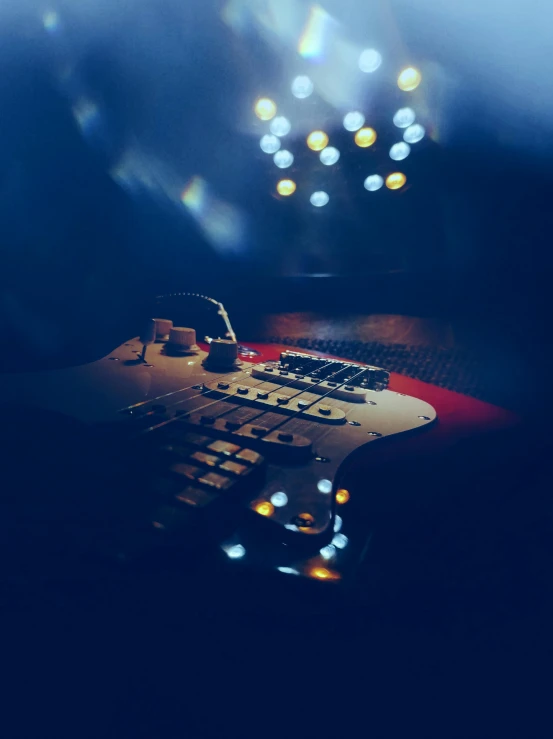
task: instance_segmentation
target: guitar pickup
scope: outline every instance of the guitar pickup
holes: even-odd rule
[[[252,369],[252,377],[261,380],[284,385],[289,387],[309,391],[321,395],[327,395],[333,398],[355,403],[364,403],[367,398],[367,390],[352,384],[322,380],[318,378],[306,376],[287,371],[275,372],[273,368],[260,367]],[[342,363],[335,368],[338,370]]]

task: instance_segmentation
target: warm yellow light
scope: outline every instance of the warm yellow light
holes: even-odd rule
[[[307,138],[307,144],[310,149],[314,151],[322,151],[327,145],[329,141],[328,135],[324,132],[320,130],[312,131]]]
[[[389,175],[386,179],[386,185],[389,189],[394,190],[400,189],[405,184],[407,179],[405,175],[399,172],[396,172]]]
[[[254,108],[254,111],[257,117],[262,120],[266,121],[270,120],[276,115],[277,109],[276,103],[272,100],[268,98],[261,98],[256,101]]]
[[[404,91],[412,91],[418,87],[422,80],[422,75],[418,70],[412,67],[408,67],[400,73],[397,83],[399,88]]]
[[[279,194],[283,196],[287,196],[291,195],[295,192],[296,188],[295,182],[289,179],[283,179],[278,182],[277,186],[277,190]]]
[[[267,517],[271,516],[274,512],[274,506],[269,502],[260,502],[255,507],[255,511],[259,514]]]
[[[377,136],[375,130],[369,127],[365,127],[358,130],[355,135],[355,142],[359,147],[364,148],[369,147],[375,143]]]
[[[296,521],[298,528],[307,530],[313,526],[315,520],[313,516],[309,513],[301,513],[296,519]],[[303,527],[300,523],[300,520],[306,524]]]
[[[337,580],[341,578],[341,575],[337,572],[326,568],[318,567],[314,567],[308,572],[311,576],[317,579],[324,580]]]
[[[350,492],[345,489],[339,489],[336,494],[336,502],[339,504],[344,504],[348,502],[350,498]]]

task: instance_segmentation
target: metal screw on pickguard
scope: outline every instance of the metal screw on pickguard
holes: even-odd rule
[[[329,463],[331,460],[328,458],[320,456],[316,456],[318,457],[315,457],[315,461],[319,462],[320,463]]]
[[[368,435],[375,437],[381,437],[382,435],[381,433],[375,432],[368,432]]]
[[[115,357],[109,357],[110,361],[120,361],[119,358]]]
[[[361,426],[361,423],[357,421],[348,421],[348,424],[353,426],[357,426],[357,427]]]
[[[374,406],[375,406],[378,404],[374,401],[367,400],[367,404]]]
[[[424,416],[418,416],[419,419],[427,421],[431,420],[430,417]]]

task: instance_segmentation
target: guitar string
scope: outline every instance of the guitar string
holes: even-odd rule
[[[205,383],[202,383],[203,387],[201,392],[194,396],[180,400],[168,406],[169,410],[183,403],[189,401],[201,396],[205,388]],[[295,376],[285,383],[271,383],[278,386],[278,388],[284,388],[289,387],[298,381],[299,377]],[[311,372],[305,374],[308,378],[320,369],[332,364],[335,360],[326,360],[324,367],[318,367]],[[311,387],[315,387],[326,381],[344,369],[343,366],[331,375],[323,379],[316,385]],[[256,378],[251,379],[258,379],[258,383],[249,387],[253,388],[257,387],[264,382],[271,382],[268,379]],[[210,384],[216,382],[222,379],[229,379],[227,374],[209,380]],[[269,364],[269,361],[250,366],[252,371],[260,365],[258,364]],[[238,385],[240,384],[240,380],[229,380],[229,384]],[[244,370],[241,371],[250,378],[251,372]],[[195,386],[191,386],[191,388],[184,388],[178,392],[183,392],[184,390],[193,388]],[[271,394],[277,390],[270,390]],[[306,387],[302,392],[308,391]],[[335,390],[338,388],[332,388]]]
[[[276,424],[269,433],[279,428],[286,423],[296,418],[320,401],[326,399],[333,400],[329,397],[334,392],[354,380],[366,370],[364,366],[360,371],[340,384],[337,388],[332,388],[315,400],[310,401],[310,405],[305,408],[294,411],[290,414],[285,414],[281,423]],[[150,427],[140,432],[141,434],[145,434],[183,418],[177,416]],[[230,396],[225,396],[222,398],[218,398],[205,405],[191,412],[199,412],[219,402],[223,402]],[[274,411],[279,406],[271,406],[270,410],[263,410],[260,415],[255,417],[252,421],[260,422],[265,415]],[[278,392],[278,389],[288,386],[297,380],[294,379],[284,385],[280,385],[274,390],[270,391],[271,394]],[[296,395],[291,397],[296,399],[307,390],[302,390]],[[232,412],[235,408],[234,404],[229,403],[230,407],[228,413]],[[333,377],[345,368],[342,367],[329,377]],[[315,419],[305,418],[306,421],[316,422]],[[329,364],[337,360],[328,360]],[[188,401],[200,396],[191,397]],[[352,410],[354,408],[350,408],[345,415]],[[247,425],[249,421],[241,425]],[[224,412],[221,417],[227,414]],[[326,379],[322,381],[328,381],[328,377]],[[235,397],[234,395],[229,397]]]
[[[193,409],[191,412],[198,412],[206,409],[215,404],[219,402],[224,402],[225,398],[229,404],[229,410],[226,412],[229,413],[236,409],[235,405],[230,403],[228,399],[230,397],[235,397],[233,396],[225,396],[222,398],[217,398],[211,401],[198,408]],[[160,423],[146,429],[141,432],[143,434],[169,424],[170,423],[178,420],[183,418],[178,416],[166,420]],[[202,396],[205,393],[201,392],[189,398],[186,398],[170,406],[172,408],[185,402],[190,401]],[[288,382],[281,385],[279,384],[275,390],[267,391],[270,393],[276,393],[278,389],[288,387],[298,380],[294,378]],[[253,389],[266,382],[266,380],[260,379],[256,385],[250,386]],[[260,415],[254,418],[258,418],[271,411],[264,410]],[[328,360],[324,367],[332,363],[332,360]],[[342,370],[337,370],[337,372],[329,376],[331,377],[333,376]],[[313,374],[313,372],[307,374],[308,377]],[[306,390],[304,390],[297,394],[299,395]],[[238,382],[231,384],[240,384]],[[224,412],[221,416],[226,415]],[[334,391],[338,388],[333,388]],[[215,382],[217,378],[212,381]],[[298,397],[297,396],[289,396],[292,397]],[[320,398],[325,397],[321,395]],[[270,384],[276,384],[275,382]],[[306,410],[305,408],[300,410]],[[327,380],[323,380],[322,382]]]

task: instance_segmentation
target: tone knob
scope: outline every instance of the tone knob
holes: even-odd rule
[[[170,332],[173,327],[173,321],[165,319],[155,318],[156,332],[156,339],[160,341],[164,341],[168,340]]]
[[[238,345],[236,341],[220,339],[215,339],[210,343],[209,350],[209,354],[205,361],[206,366],[218,369],[231,369],[238,364]]]
[[[194,329],[183,327],[171,327],[169,334],[169,344],[172,349],[179,352],[195,352],[199,349],[196,343],[196,333]]]

